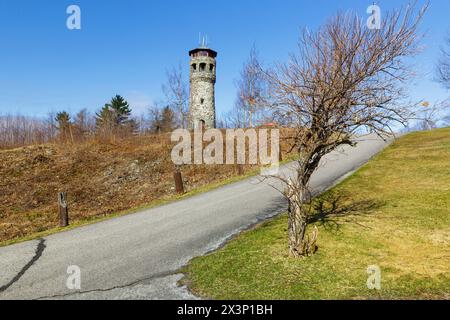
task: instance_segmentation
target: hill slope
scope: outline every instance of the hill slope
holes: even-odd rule
[[[186,269],[187,275],[186,281],[194,292],[202,296],[219,299],[294,299],[413,298],[417,299],[438,298],[450,299],[450,128],[428,132],[412,133],[400,139],[348,179],[316,200],[315,211],[311,224],[319,227],[319,250],[313,257],[305,259],[291,259],[287,253],[287,216],[283,216],[243,234],[224,248],[210,255],[194,259]],[[367,289],[367,267],[375,264],[381,268],[381,291]]]
[[[91,141],[74,145],[51,144],[0,151],[0,242],[15,239],[54,228],[58,225],[57,192],[64,191],[68,192],[69,212],[71,223],[87,221],[122,211],[141,207],[175,197],[173,172],[174,166],[170,157],[173,144],[170,141],[170,134],[138,137],[112,142]],[[237,175],[237,168],[233,165],[192,165],[182,167],[184,183],[187,191],[221,181]]]

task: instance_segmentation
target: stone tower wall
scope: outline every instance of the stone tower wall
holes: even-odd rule
[[[203,120],[206,128],[216,128],[215,99],[216,66],[216,60],[211,57],[191,57],[190,66],[190,124],[191,128],[197,128],[200,124]]]

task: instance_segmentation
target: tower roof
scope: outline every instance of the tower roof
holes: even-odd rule
[[[199,52],[208,52],[211,57],[216,58],[217,56],[217,52],[213,50],[212,49],[199,47],[199,48],[194,49],[188,52],[190,56]]]

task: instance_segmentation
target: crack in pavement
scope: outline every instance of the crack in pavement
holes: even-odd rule
[[[178,268],[177,270],[158,273],[148,277],[137,280],[127,284],[112,287],[104,289],[93,289],[89,290],[72,292],[63,294],[59,294],[47,296],[44,296],[32,299],[33,300],[53,299],[58,298],[62,298],[80,294],[86,294],[96,292],[106,292],[118,289],[122,289],[134,286],[146,281],[153,280],[160,278],[164,278],[173,275],[180,274]]]
[[[38,300],[64,298],[72,296],[92,293],[97,292],[107,292],[119,289],[123,289],[135,286],[143,282],[164,278],[175,275],[181,275],[184,279],[186,275],[181,271],[190,263],[188,262],[174,270],[161,272],[145,278],[139,279],[127,284],[115,286],[108,288],[101,288],[82,291],[76,291],[68,293],[58,294],[38,297],[31,300]],[[203,253],[200,256],[206,255],[219,249],[227,244],[231,240],[243,232],[252,228],[263,222],[279,215],[286,210],[280,209],[280,205],[284,207],[285,200],[276,201],[270,208],[272,209],[266,211],[270,212],[256,218],[252,222],[233,231],[231,234],[212,245]],[[197,296],[190,290],[189,286],[186,286],[187,292],[197,298],[201,298]],[[197,256],[192,256],[187,260],[190,261]]]
[[[0,288],[0,293],[4,292],[5,291],[15,283],[20,280],[20,279],[26,272],[29,269],[33,266],[35,262],[39,260],[43,253],[46,247],[45,243],[45,239],[39,239],[39,242],[36,249],[35,254],[31,260],[24,266],[10,282]]]
[[[257,217],[251,222],[234,230],[232,233],[211,246],[203,253],[200,256],[206,255],[216,251],[224,246],[238,235],[247,230],[251,229],[259,224],[282,214],[286,209],[285,198],[280,198],[273,203],[270,207],[265,210],[266,212],[258,217]],[[151,276],[136,280],[127,284],[115,286],[108,288],[102,288],[51,295],[35,298],[32,300],[54,299],[99,292],[106,292],[135,286],[143,282],[167,277],[178,274],[182,275],[182,278],[186,278],[186,274],[182,271],[183,267],[187,266],[189,262],[175,270],[158,273]],[[21,278],[25,273],[40,257],[46,247],[45,244],[45,240],[41,239],[37,247],[35,256],[31,260],[8,284],[0,288],[0,294],[7,289]],[[353,173],[362,164],[358,164],[348,172],[335,180],[334,183],[327,185],[321,189],[315,191],[312,195],[316,196],[329,189]],[[186,286],[187,292],[188,292],[195,297],[200,298],[193,293],[188,286]],[[190,261],[196,257],[190,257],[189,260]]]
[[[122,285],[114,286],[109,288],[101,289],[103,288],[72,292],[68,293],[44,296],[31,299],[34,300],[54,299],[61,298],[70,297],[70,296],[86,294],[97,292],[106,292],[115,290],[119,289],[123,289],[134,286],[146,281],[149,281],[167,277],[179,274],[184,279],[186,275],[182,271],[183,268],[189,264],[187,263],[180,267],[175,270],[158,273],[151,276],[136,280],[130,283]],[[206,255],[219,249],[226,244],[235,237],[241,233],[252,228],[260,223],[281,214],[279,213],[272,214],[257,218],[255,221],[245,226],[238,229],[231,235],[220,241],[219,244],[216,244],[206,251],[202,256]],[[191,292],[190,288],[186,286],[187,291],[195,297],[199,298],[195,294]],[[189,261],[193,259],[196,257],[191,257]]]

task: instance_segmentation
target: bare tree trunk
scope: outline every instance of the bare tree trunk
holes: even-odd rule
[[[290,196],[288,198],[289,205],[288,214],[288,243],[290,255],[294,257],[309,256],[313,255],[316,252],[317,248],[316,244],[318,235],[318,230],[315,226],[311,236],[306,236],[306,232],[309,213],[305,205],[305,200],[308,194],[307,187],[303,186],[296,186],[295,184],[291,184],[288,191]]]
[[[291,192],[291,196],[287,199],[289,200],[288,221],[289,250],[290,254],[295,257],[300,256],[304,254],[302,251],[304,236],[305,238],[306,224],[306,217],[307,215],[302,206],[302,199],[304,194],[296,188]]]
[[[180,103],[179,108],[180,116],[181,128],[184,129],[186,128],[185,123],[185,118],[184,114],[183,105],[181,104]]]

